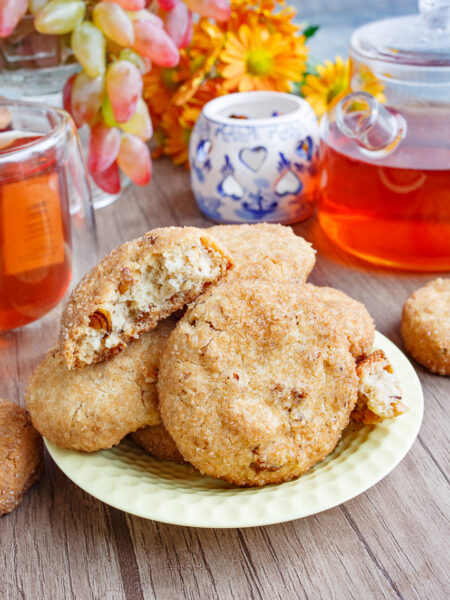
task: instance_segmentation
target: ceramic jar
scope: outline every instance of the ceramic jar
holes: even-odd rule
[[[248,223],[267,222],[294,223],[307,218],[312,214],[316,201],[318,186],[318,164],[319,136],[317,120],[312,109],[306,101],[294,95],[275,92],[246,92],[232,94],[214,99],[205,105],[191,135],[190,148],[191,184],[199,209],[210,220],[221,223]]]

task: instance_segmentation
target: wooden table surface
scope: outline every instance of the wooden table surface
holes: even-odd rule
[[[153,522],[125,514],[90,497],[64,476],[47,454],[42,480],[26,495],[19,509],[0,519],[0,599],[53,600],[229,599],[397,599],[438,600],[450,597],[448,551],[448,479],[448,427],[449,379],[433,375],[415,365],[425,392],[425,417],[420,433],[409,454],[391,474],[367,492],[338,507],[305,519],[267,527],[237,530],[192,529]],[[312,283],[338,287],[366,304],[376,321],[379,330],[400,346],[399,323],[402,304],[413,290],[435,276],[394,272],[372,268],[339,252],[322,235],[314,218],[293,228],[313,243],[318,251],[317,264],[311,276]],[[154,179],[146,189],[130,188],[117,203],[96,213],[102,255],[114,246],[155,227],[180,224],[204,227],[211,224],[199,214],[190,191],[188,173],[164,160],[156,163]],[[57,315],[53,314],[40,323],[0,338],[0,395],[23,404],[24,391],[30,372],[57,335]]]

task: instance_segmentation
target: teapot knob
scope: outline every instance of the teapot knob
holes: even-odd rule
[[[423,22],[427,28],[444,32],[450,30],[450,0],[419,0],[419,8]]]
[[[384,106],[370,93],[362,92],[353,92],[344,97],[337,105],[335,114],[337,126],[343,134],[355,140],[365,153],[378,157],[386,156],[395,150],[404,138],[406,134],[407,126],[404,117],[398,112]]]

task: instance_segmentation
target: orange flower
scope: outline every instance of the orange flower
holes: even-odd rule
[[[164,154],[171,157],[174,165],[188,165],[188,159],[189,142],[192,126],[185,123],[181,120],[182,109],[172,106],[168,106],[162,116],[161,122],[161,126],[165,134],[163,144],[164,150]]]
[[[271,33],[266,26],[255,25],[252,30],[248,25],[244,24],[239,27],[237,35],[228,31],[225,46],[219,57],[224,64],[219,71],[225,80],[224,87],[230,91],[270,90],[283,91],[290,91],[290,82],[299,80],[306,66],[307,49],[302,38],[294,38],[286,37],[278,32]]]
[[[174,93],[178,88],[190,75],[190,67],[189,60],[185,51],[180,51],[180,61],[177,67],[173,68],[166,68],[154,66],[150,72],[144,76],[144,97],[147,101],[153,113],[159,117],[164,113]]]

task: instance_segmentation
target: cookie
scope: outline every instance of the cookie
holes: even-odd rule
[[[136,444],[152,455],[163,460],[179,463],[185,462],[182,456],[178,450],[173,440],[168,433],[162,423],[158,425],[148,426],[141,429],[130,435],[131,437]]]
[[[373,346],[375,331],[375,325],[372,318],[363,304],[355,300],[339,290],[328,287],[319,287],[307,284],[316,294],[320,301],[324,302],[340,327],[346,331],[350,344],[350,351],[356,360],[360,360],[369,355]]]
[[[28,413],[21,407],[4,399],[0,399],[0,517],[14,510],[22,500],[23,496],[40,477],[43,464],[43,447],[42,438],[33,427]]]
[[[300,475],[327,456],[334,449],[356,403],[357,387],[356,367],[345,332],[336,326],[334,317],[306,285],[261,280],[255,281],[231,281],[209,290],[189,308],[169,337],[161,359],[158,381],[159,408],[163,422],[183,457],[203,473],[239,485],[262,485],[290,480]]]
[[[206,230],[227,248],[235,261],[234,268],[227,274],[227,279],[232,278],[255,279],[264,278],[277,280],[305,282],[315,263],[315,252],[310,243],[299,236],[295,235],[290,227],[274,224],[263,223],[251,225],[231,225],[215,226]]]
[[[220,248],[215,240],[203,230],[188,227],[184,228],[171,227],[154,230],[137,239],[122,245],[114,250],[83,278],[72,294],[62,316],[60,343],[61,352],[69,368],[86,366],[100,361],[121,351],[129,341],[154,328],[159,321],[195,299],[207,286],[220,280],[232,265],[231,258]]]
[[[166,339],[176,323],[170,319],[165,319],[154,329],[132,343],[121,353],[104,362],[75,370],[69,370],[60,351],[54,349],[50,351],[31,377],[26,394],[26,402],[35,428],[53,443],[61,447],[89,452],[110,447],[120,442],[123,437],[146,425],[158,425],[160,421],[157,403],[156,381],[160,357]]]
[[[439,278],[430,282],[413,293],[406,302],[403,308],[401,327],[401,334],[407,351],[420,363],[432,372],[441,375],[450,375],[450,279]]]
[[[377,350],[365,359],[359,362],[357,366],[358,384],[358,397],[356,406],[351,416],[354,421],[366,424],[376,424],[403,414],[408,409],[402,402],[402,391],[398,380],[383,350]]]

